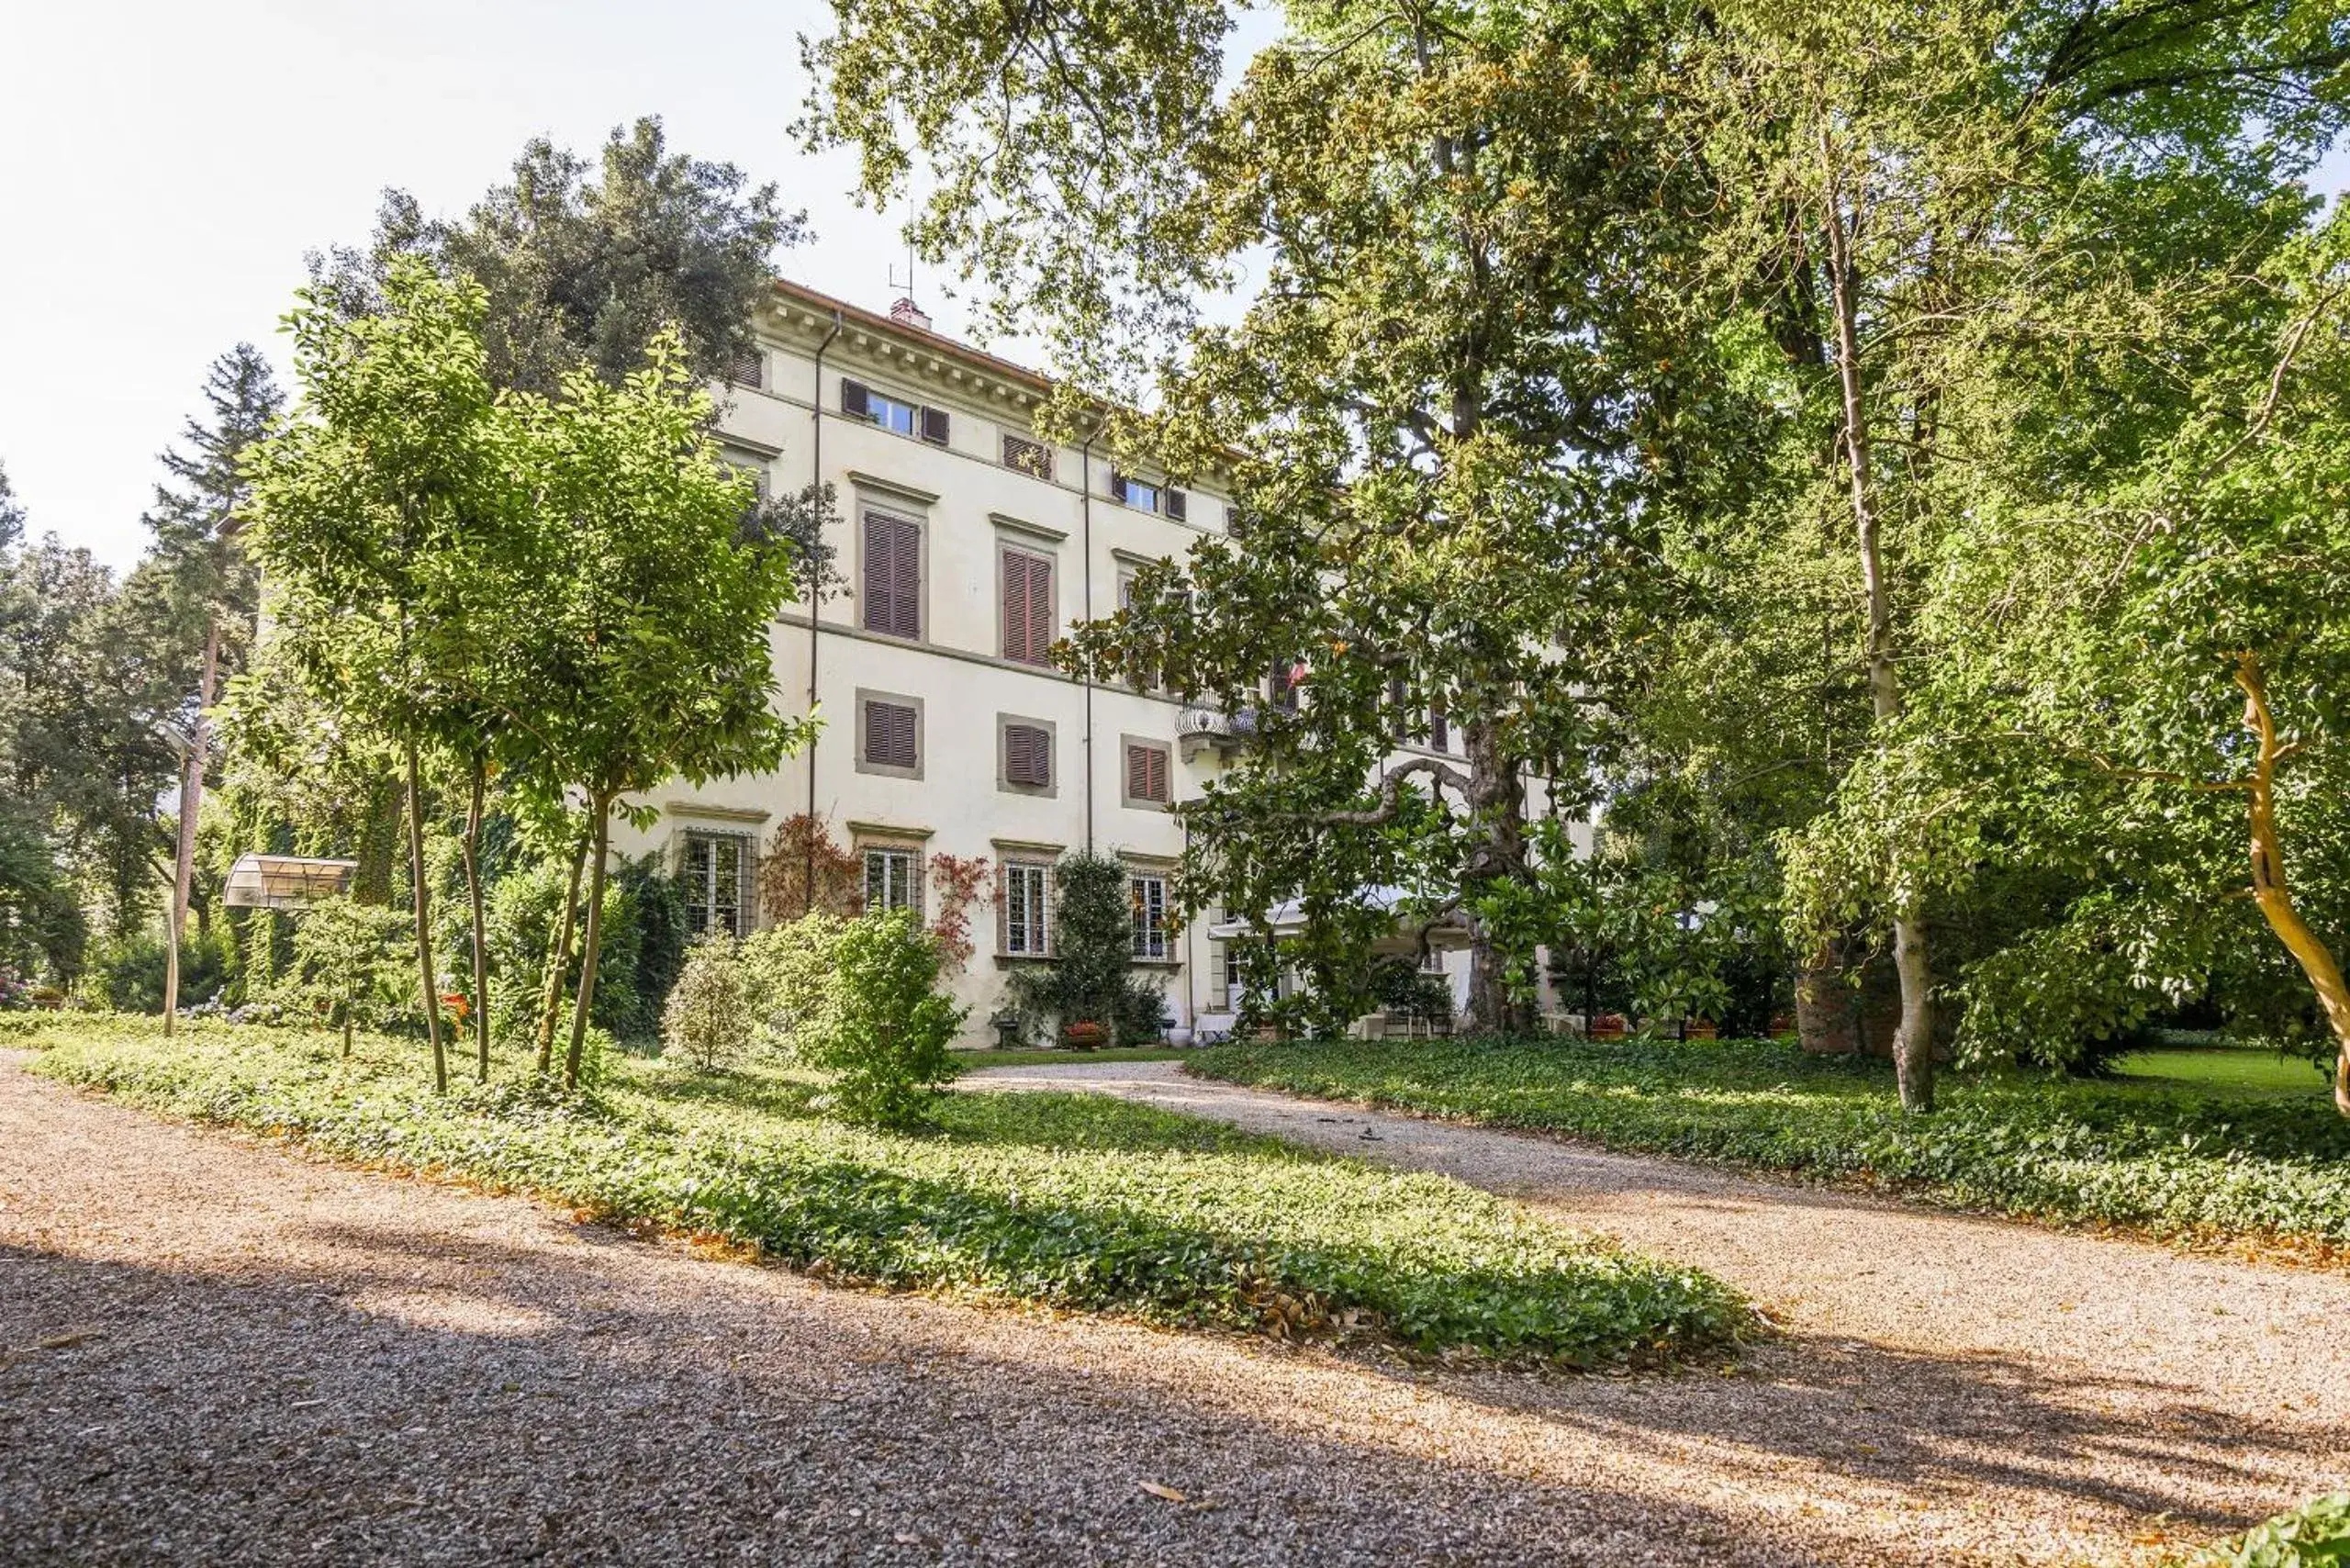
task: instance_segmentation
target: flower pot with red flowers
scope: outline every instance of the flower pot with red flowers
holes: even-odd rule
[[[1628,1021],[1622,1014],[1602,1013],[1593,1016],[1589,1031],[1590,1037],[1595,1040],[1619,1040],[1625,1038],[1628,1032]]]
[[[1105,1044],[1108,1036],[1108,1029],[1104,1024],[1092,1020],[1077,1020],[1065,1025],[1061,1031],[1062,1043],[1069,1048],[1083,1050],[1098,1049]]]

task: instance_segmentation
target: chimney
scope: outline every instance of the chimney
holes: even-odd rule
[[[893,321],[901,325],[927,332],[934,331],[931,317],[923,311],[909,295],[898,298],[890,308],[889,315]]]

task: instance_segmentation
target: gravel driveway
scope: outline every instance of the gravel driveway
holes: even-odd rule
[[[1560,1202],[1664,1250],[1700,1251],[1725,1230],[1751,1233],[1715,1266],[1787,1307],[1797,1332],[1736,1372],[1610,1380],[1460,1370],[847,1291],[582,1224],[545,1205],[342,1169],[241,1136],[170,1125],[24,1074],[20,1056],[0,1058],[0,1562],[1551,1563],[1952,1563],[2105,1560],[2173,1515],[2195,1532],[2270,1506],[2339,1473],[2345,1280],[2197,1262],[2138,1249],[1717,1183],[1647,1161],[1600,1161]],[[1309,1137],[1385,1156],[1451,1130],[1357,1114],[1219,1099],[1213,1114],[1301,1114]],[[2033,1327],[1994,1324],[1977,1304],[2029,1268],[2050,1269]],[[2083,1312],[2108,1339],[2094,1372],[2049,1338]],[[1218,1093],[1128,1067],[1103,1087],[1152,1096]],[[1886,1332],[1920,1291],[1962,1327]],[[2197,1303],[2223,1293],[2232,1318],[2196,1319],[2189,1346],[2162,1349]],[[1915,1227],[1946,1226],[1926,1257],[1890,1254]],[[1574,1152],[1533,1144],[1528,1180]],[[1849,1238],[1807,1271],[1796,1251]],[[1793,1301],[1768,1268],[1807,1286]]]

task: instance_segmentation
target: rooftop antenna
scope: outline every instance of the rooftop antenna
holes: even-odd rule
[[[893,321],[927,332],[934,330],[930,317],[921,309],[914,297],[915,248],[909,235],[903,282],[900,280],[897,268],[893,265],[888,271],[889,284],[898,294],[889,311]]]

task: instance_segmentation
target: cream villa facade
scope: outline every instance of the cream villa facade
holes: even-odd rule
[[[976,953],[955,986],[971,1012],[964,1044],[989,1042],[1008,970],[1051,950],[1050,866],[1062,853],[1091,848],[1125,862],[1135,899],[1136,966],[1161,975],[1177,1030],[1227,1026],[1231,1008],[1222,948],[1203,921],[1174,926],[1166,883],[1184,846],[1181,821],[1169,809],[1214,774],[1233,738],[1224,717],[1125,686],[1080,682],[1050,665],[1046,650],[1077,621],[1113,614],[1132,571],[1225,527],[1228,499],[1211,476],[1185,488],[1119,471],[1100,452],[1037,441],[1030,417],[1049,386],[1036,375],[937,335],[908,301],[882,316],[780,281],[758,318],[759,352],[727,389],[721,432],[728,453],[778,494],[822,479],[835,487],[837,520],[827,538],[847,586],[784,609],[770,634],[780,701],[796,713],[813,702],[824,723],[817,743],[774,772],[655,792],[661,819],[646,832],[615,826],[615,848],[632,856],[658,850],[682,882],[696,927],[745,932],[757,924],[756,860],[785,820],[809,812],[859,859],[869,902],[934,913],[934,855],[987,858],[994,871],[971,923]]]

